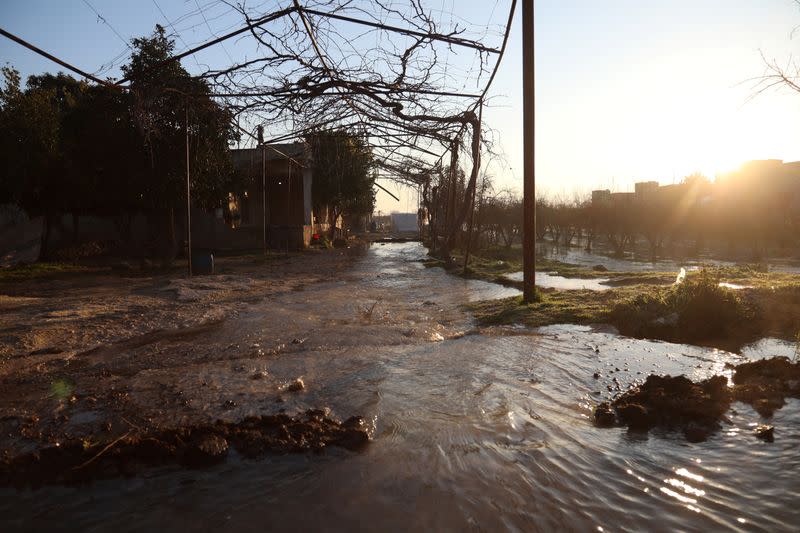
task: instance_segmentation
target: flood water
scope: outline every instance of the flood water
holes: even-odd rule
[[[612,286],[605,284],[610,280],[606,278],[594,278],[590,279],[578,278],[569,278],[543,272],[535,272],[535,283],[537,287],[553,288],[563,290],[579,290],[584,289],[598,291],[609,290]],[[524,274],[520,271],[506,275],[505,277],[513,281],[523,281]]]
[[[275,379],[303,375],[308,391],[284,404],[289,411],[325,405],[341,418],[360,413],[374,425],[374,441],[361,453],[331,450],[319,455],[270,456],[254,461],[232,457],[224,464],[204,470],[162,469],[134,479],[102,481],[86,487],[51,487],[33,491],[0,490],[0,530],[140,531],[145,530],[255,531],[362,531],[366,530],[535,531],[793,531],[800,522],[800,402],[792,399],[774,415],[775,443],[764,443],[749,433],[763,419],[747,405],[735,404],[728,423],[705,443],[689,444],[679,432],[653,431],[647,434],[594,427],[590,420],[593,405],[651,373],[685,374],[694,380],[724,371],[724,363],[793,352],[791,344],[769,339],[747,348],[739,355],[712,349],[624,338],[607,329],[573,326],[475,332],[468,316],[458,310],[458,302],[516,294],[512,289],[450,276],[438,268],[423,268],[424,249],[416,243],[373,245],[347,279],[285,294],[276,301],[255,303],[244,308],[238,320],[197,341],[197,349],[220,342],[264,340],[276,328],[307,328],[307,340],[298,349],[261,362]],[[207,363],[185,370],[185,395],[192,397],[192,379],[216,380],[233,388],[236,378],[226,367]],[[278,409],[254,388],[243,413]],[[351,318],[359,308],[371,314],[360,321]],[[156,372],[138,378],[144,383],[160,379]],[[245,379],[249,387],[270,386]]]
[[[671,271],[678,272],[683,266],[687,270],[697,270],[703,265],[726,267],[737,266],[737,262],[709,257],[704,257],[682,260],[663,258],[653,261],[627,253],[625,257],[621,258],[598,252],[589,252],[580,246],[567,247],[555,246],[550,243],[537,243],[536,248],[538,255],[545,258],[590,268],[596,265],[601,265],[613,272],[628,272]],[[800,264],[797,260],[770,258],[765,261],[770,272],[778,272],[800,274]]]

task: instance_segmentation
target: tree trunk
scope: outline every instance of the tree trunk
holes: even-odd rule
[[[53,226],[53,216],[50,211],[46,211],[43,215],[43,225],[40,249],[39,260],[46,260],[49,256],[50,251],[49,246],[52,224]]]
[[[75,212],[71,212],[72,228],[72,234],[71,239],[73,245],[77,245],[79,238],[79,221],[80,215]]]

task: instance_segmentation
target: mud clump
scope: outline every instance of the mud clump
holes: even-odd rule
[[[644,430],[659,426],[690,428],[690,424],[714,425],[729,408],[732,398],[727,386],[727,379],[723,376],[715,376],[696,384],[684,376],[678,377],[650,375],[642,385],[625,393],[614,401],[612,405],[621,423],[633,429]]]
[[[768,425],[758,425],[753,431],[754,436],[766,442],[774,442],[774,426]]]
[[[656,426],[681,429],[690,442],[701,442],[719,428],[719,423],[734,400],[750,404],[761,416],[768,417],[785,404],[785,397],[800,397],[800,362],[794,363],[784,357],[776,357],[733,366],[733,386],[729,386],[726,376],[715,376],[696,383],[683,376],[667,376],[649,375],[644,384],[625,393],[612,402],[598,405],[594,413],[595,424],[601,427],[609,427],[619,423],[632,429],[646,431]],[[754,433],[759,438],[771,443],[774,438],[774,427],[760,425]]]
[[[800,398],[800,362],[791,362],[787,357],[775,357],[741,364],[734,367],[735,371],[733,377],[733,392],[736,400],[751,404],[760,415],[767,418],[772,416],[774,411],[784,406],[786,397],[793,397]]]
[[[202,467],[219,463],[227,457],[230,448],[246,458],[255,458],[268,453],[297,453],[311,451],[319,452],[330,446],[359,450],[369,443],[370,437],[367,425],[361,417],[352,417],[343,422],[329,418],[329,410],[309,410],[304,415],[293,417],[284,414],[250,417],[235,423],[219,421],[215,424],[176,428],[137,434],[130,432],[114,439],[99,442],[77,439],[59,443],[36,451],[15,456],[0,456],[0,486],[35,487],[47,484],[75,484],[100,479],[134,475],[146,468],[168,465],[180,465],[186,467]]]
[[[616,417],[611,407],[607,402],[603,402],[596,407],[594,412],[595,422],[599,427],[613,427],[616,423]]]
[[[297,378],[290,382],[286,387],[286,391],[291,392],[299,392],[305,390],[305,384],[302,378]]]

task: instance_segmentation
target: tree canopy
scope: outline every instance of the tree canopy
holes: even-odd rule
[[[312,203],[316,212],[321,212],[327,207],[332,230],[339,215],[362,216],[372,213],[375,200],[374,186],[373,157],[366,137],[343,130],[333,130],[316,132],[307,136],[306,140],[311,146],[313,161]]]
[[[210,98],[207,82],[191,77],[177,62],[161,63],[172,54],[174,44],[158,26],[152,36],[133,40],[133,51],[129,64],[122,69],[132,80],[129,90],[108,86],[91,86],[62,73],[31,76],[23,89],[18,71],[8,67],[2,68],[3,83],[0,91],[0,202],[17,203],[33,214],[67,212],[148,210],[180,207],[185,203],[186,121],[188,113],[193,203],[205,206],[219,206],[232,173],[227,144],[236,137],[229,112]]]

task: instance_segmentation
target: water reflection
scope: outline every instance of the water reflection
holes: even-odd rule
[[[573,278],[569,278],[542,272],[535,272],[535,282],[538,287],[553,288],[563,290],[584,290],[603,291],[611,288],[607,283],[610,279],[591,278],[593,279]],[[523,281],[523,272],[515,272],[505,276],[512,281]]]

